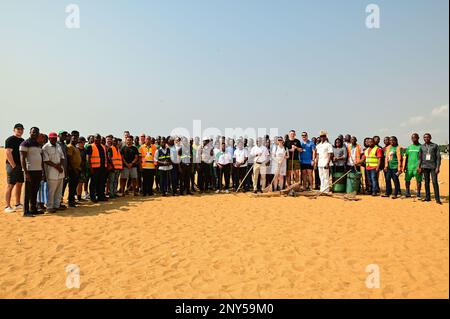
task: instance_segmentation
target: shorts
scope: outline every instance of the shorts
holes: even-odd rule
[[[405,181],[408,182],[409,182],[413,179],[411,178],[415,178],[417,182],[422,182],[422,174],[420,174],[416,171],[418,170],[407,170],[405,174]]]
[[[301,169],[304,170],[313,170],[313,166],[310,164],[301,164]]]
[[[287,171],[293,170],[292,169],[292,165],[293,165],[293,169],[296,170],[300,170],[300,164],[299,160],[293,160],[293,162],[292,164],[292,160],[288,159],[287,162]]]
[[[126,179],[130,178],[133,179],[137,179],[138,176],[137,171],[137,167],[132,167],[130,170],[128,167],[124,167],[121,173],[120,179]]]
[[[6,165],[7,179],[7,183],[10,185],[14,185],[18,183],[24,183],[24,174],[21,167],[20,166],[16,166],[14,169],[8,162]]]

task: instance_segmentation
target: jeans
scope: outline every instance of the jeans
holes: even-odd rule
[[[75,202],[75,197],[77,194],[77,188],[79,181],[79,173],[81,172],[74,170],[69,170],[68,174],[69,178],[68,187],[69,185],[69,190],[68,203],[70,204],[74,204]],[[62,196],[62,192],[61,190],[61,194]]]
[[[399,170],[395,169],[388,168],[387,172],[386,181],[386,195],[391,195],[392,193],[392,187],[391,180],[393,180],[394,184],[394,190],[393,195],[395,196],[399,195],[401,191],[400,189],[400,185],[399,176],[397,175],[398,171]]]
[[[31,214],[37,212],[37,196],[39,191],[40,185],[42,178],[42,171],[29,171],[28,173],[30,177],[30,181],[25,181],[25,189],[24,210],[24,214]]]
[[[121,170],[111,170],[108,174],[108,179],[109,185],[108,183],[108,188],[110,196],[111,197],[113,198],[117,196],[117,192]]]
[[[435,169],[424,169],[426,168],[422,169],[422,173],[424,178],[425,184],[425,194],[426,192],[425,199],[427,200],[431,200],[430,183],[430,177],[431,175],[431,180],[433,184],[434,194],[435,199],[436,201],[440,201],[440,194],[439,190],[438,177],[435,171]]]
[[[366,170],[368,179],[370,180],[371,192],[374,196],[375,195],[379,192],[379,188],[376,169],[372,169],[370,170]]]
[[[142,192],[143,196],[152,195],[153,195],[153,187],[155,175],[155,169],[143,169],[142,172],[142,179],[143,177],[142,186]]]
[[[171,174],[171,170],[159,170],[160,188],[160,190],[162,194],[166,194],[168,191],[168,186],[170,177],[172,173]]]

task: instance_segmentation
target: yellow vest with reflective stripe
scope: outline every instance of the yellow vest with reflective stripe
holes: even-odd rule
[[[370,151],[370,153],[369,154],[369,149],[366,149],[364,153],[365,153],[366,161],[366,167],[377,167],[379,162],[379,159],[376,154],[377,154],[378,146],[374,146]]]

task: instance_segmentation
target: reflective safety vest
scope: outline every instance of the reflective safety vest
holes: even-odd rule
[[[359,161],[360,163],[361,151],[361,147],[358,143],[355,147],[355,161],[353,164],[353,158],[351,157],[353,148],[352,144],[349,144],[347,147],[347,151],[348,157],[352,163],[352,164],[356,165]]]
[[[398,164],[397,167],[400,172],[402,168],[402,159],[401,148],[398,144],[395,151],[395,153],[391,154],[391,148],[395,148],[391,145],[390,145],[386,148],[386,152],[385,165],[386,167],[390,167],[389,166],[390,161],[397,161]],[[395,159],[394,157],[395,155]]]
[[[93,168],[97,168],[101,167],[101,160],[99,150],[96,144],[94,142],[92,145],[91,143],[92,153],[90,157],[90,167]],[[106,148],[102,143],[101,146],[103,148],[104,152],[104,165],[105,169],[108,165],[107,160],[107,152]]]
[[[143,169],[155,169],[154,157],[156,148],[153,144],[149,147],[145,144],[143,144],[140,148],[141,160],[141,164]]]
[[[158,161],[166,161],[171,159],[171,153],[169,148],[168,147],[165,151],[163,148],[159,148],[158,153]]]
[[[111,146],[112,154],[112,156],[111,161],[114,169],[118,170],[122,170],[123,168],[123,161],[121,153],[119,151],[116,146]]]
[[[377,156],[377,150],[379,149],[378,146],[375,146],[371,149],[369,154],[369,148],[364,151],[364,152],[366,159],[366,167],[377,167],[380,159]]]

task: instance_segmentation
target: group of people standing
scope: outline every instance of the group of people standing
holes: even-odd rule
[[[441,161],[439,147],[431,141],[431,134],[424,134],[424,143],[420,145],[418,133],[411,136],[412,144],[405,149],[399,146],[395,136],[385,138],[383,147],[378,136],[365,139],[363,145],[358,144],[357,138],[349,135],[337,137],[332,146],[325,131],[321,131],[318,137],[309,138],[307,132],[302,132],[300,141],[293,129],[287,135],[271,138],[267,136],[255,139],[218,137],[214,138],[204,137],[201,142],[199,137],[189,139],[181,136],[153,137],[144,134],[134,137],[126,130],[122,138],[111,136],[91,135],[84,139],[77,130],[52,132],[45,136],[36,126],[30,129],[28,139],[23,140],[24,126],[16,123],[13,135],[5,141],[7,181],[5,213],[23,209],[24,217],[33,217],[46,211],[50,213],[66,209],[63,199],[67,188],[67,207],[75,208],[79,202],[89,200],[95,203],[132,194],[136,196],[152,196],[156,191],[162,195],[190,195],[194,193],[251,191],[256,192],[281,190],[296,183],[303,191],[316,189],[322,192],[331,192],[331,177],[334,172],[360,171],[363,166],[364,178],[363,188],[360,192],[378,196],[381,191],[379,184],[380,173],[383,173],[386,183],[385,197],[397,198],[401,194],[399,177],[405,172],[406,190],[404,197],[411,197],[410,185],[412,178],[416,178],[417,186],[416,196],[421,199],[421,181],[425,179],[425,201],[431,201],[430,180],[433,184],[436,203],[440,203],[438,177]],[[21,204],[22,183],[25,183],[24,205]],[[13,192],[15,196],[15,205],[10,204]]]

